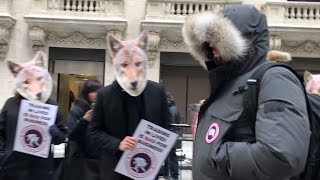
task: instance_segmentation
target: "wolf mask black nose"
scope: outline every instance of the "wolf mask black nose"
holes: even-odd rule
[[[135,88],[137,87],[137,83],[139,82],[135,81],[133,82],[131,82],[132,87]]]
[[[37,93],[36,96],[39,100],[42,96],[42,93]]]

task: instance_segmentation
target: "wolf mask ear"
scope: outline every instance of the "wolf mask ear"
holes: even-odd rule
[[[311,80],[309,79],[312,79],[312,75],[309,71],[305,71],[304,74],[304,82],[306,83]]]
[[[44,67],[44,63],[46,59],[46,56],[44,52],[40,51],[38,51],[35,55],[32,60],[31,60],[33,64],[40,67]]]
[[[137,46],[143,50],[146,50],[147,46],[148,37],[148,33],[145,31],[141,33],[141,34],[137,40]]]
[[[16,77],[18,73],[22,70],[23,67],[21,65],[14,63],[11,61],[7,61],[7,64],[9,69],[14,76],[15,77]]]
[[[116,54],[120,51],[120,49],[124,47],[123,43],[119,40],[113,36],[112,35],[108,35],[107,38],[107,49],[112,59],[113,58],[114,58]]]

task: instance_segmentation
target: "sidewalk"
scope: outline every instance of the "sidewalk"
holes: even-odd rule
[[[192,156],[193,142],[189,140],[191,140],[192,136],[190,135],[183,135],[183,139],[187,139],[188,141],[182,141],[182,148],[180,151],[178,148],[177,152],[177,156],[184,157],[185,155],[185,159],[183,161],[179,161],[181,170],[180,171],[181,177],[180,175],[179,180],[192,180]],[[169,180],[167,179],[160,177],[159,180]]]

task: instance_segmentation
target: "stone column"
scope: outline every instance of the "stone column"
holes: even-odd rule
[[[32,47],[33,51],[43,51],[45,50],[46,38],[46,34],[44,30],[42,28],[38,27],[32,27],[29,31],[29,37],[32,42]]]
[[[0,61],[4,61],[8,50],[9,33],[9,32],[8,28],[4,27],[5,26],[0,26]]]
[[[277,36],[270,36],[269,45],[269,49],[272,50],[279,50],[281,47],[281,38]]]
[[[160,53],[159,48],[160,36],[158,32],[149,32],[148,37],[148,49],[147,47],[148,53],[147,51],[148,57],[149,66],[148,73],[148,79],[153,80],[151,81],[159,82],[160,78]]]

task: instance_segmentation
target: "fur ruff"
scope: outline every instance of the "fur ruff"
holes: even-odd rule
[[[273,50],[272,50],[268,52],[267,55],[267,59],[270,61],[284,62],[288,62],[292,60],[291,55],[289,53]]]
[[[204,13],[194,14],[187,17],[184,24],[182,28],[182,34],[185,42],[188,47],[192,55],[199,61],[201,65],[205,67],[205,61],[207,61],[206,51],[202,43],[207,42],[213,45],[219,51],[220,55],[222,61],[227,62],[233,59],[238,59],[246,54],[247,47],[247,43],[245,39],[241,34],[241,33],[233,24],[229,19],[218,13],[208,12],[202,12]]]

